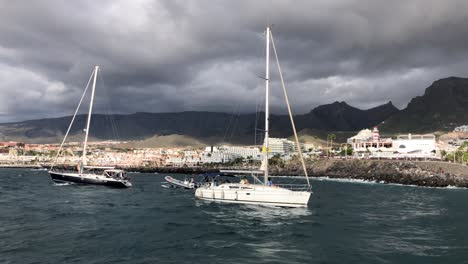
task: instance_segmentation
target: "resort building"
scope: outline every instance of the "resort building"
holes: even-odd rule
[[[214,147],[208,147],[204,151],[199,153],[194,151],[187,152],[190,155],[169,155],[165,162],[166,165],[177,166],[185,166],[183,165],[192,166],[197,166],[202,164],[211,163],[226,163],[238,157],[238,156],[231,153],[225,153]]]
[[[269,138],[269,152],[273,155],[278,154],[282,156],[297,152],[297,148],[295,142],[289,140],[284,138]]]
[[[352,145],[353,151],[356,153],[362,153],[367,152],[365,153],[380,152],[393,152],[392,143],[392,139],[390,138],[381,139],[378,128],[374,127],[372,131],[368,129],[362,130],[355,136],[348,139],[347,143]]]
[[[261,160],[262,154],[259,148],[260,147],[253,147],[233,146],[223,146],[219,147],[220,151],[225,153],[227,154],[231,154],[234,156],[241,157],[245,159]]]
[[[398,135],[396,139],[388,138],[381,138],[377,126],[371,131],[368,129],[362,130],[355,136],[348,139],[347,142],[352,145],[356,157],[366,157],[389,158],[435,158],[437,148],[435,135],[431,134],[420,135],[412,134]]]
[[[238,146],[230,146],[224,145],[216,147],[214,146],[206,147],[202,154],[204,157],[203,162],[212,163],[219,163],[228,162],[236,158],[242,157],[243,159],[261,160],[262,156],[259,147],[254,146],[250,147]]]
[[[393,148],[394,152],[405,154],[435,154],[436,150],[436,140],[435,135],[431,134],[421,135],[416,135],[409,134],[405,135],[399,135],[396,140],[393,140]]]
[[[468,132],[468,125],[465,125],[457,127],[454,129],[454,132]]]

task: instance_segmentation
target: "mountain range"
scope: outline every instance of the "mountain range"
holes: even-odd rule
[[[335,131],[357,131],[361,129],[379,125],[382,131],[386,131],[394,133],[446,131],[451,130],[456,126],[468,123],[468,78],[451,77],[437,81],[425,90],[424,95],[413,98],[405,109],[400,111],[390,102],[374,108],[363,110],[351,106],[344,102],[337,102],[319,106],[305,114],[295,115],[296,129],[305,133],[312,131]],[[232,114],[212,112],[201,112],[192,111],[172,113],[148,113],[142,112],[125,115],[107,115],[97,114],[93,115],[90,136],[95,140],[143,140],[160,136],[177,135],[186,136],[201,142],[217,143],[224,142],[239,144],[253,144],[261,142],[264,113],[252,114]],[[68,127],[71,116],[52,118],[0,124],[0,141],[21,141],[35,143],[55,143],[60,142]],[[270,115],[271,137],[287,137],[293,135],[288,115]],[[70,132],[72,138],[81,138],[85,125],[86,115],[78,115]]]
[[[127,115],[107,115],[97,114],[93,115],[90,133],[90,137],[101,140],[111,139],[126,140],[143,140],[157,135],[161,136],[172,135],[185,135],[194,138],[212,142],[224,142],[248,144],[253,144],[261,141],[264,116],[263,112],[256,114],[241,114],[235,115],[223,113],[209,112],[148,113],[141,112]],[[390,103],[367,110],[361,110],[348,105],[344,102],[335,102],[335,103],[319,106],[308,113],[294,116],[298,132],[304,129],[349,131],[353,131],[374,125],[389,117],[399,110]],[[65,133],[72,117],[68,117],[42,119],[11,123],[0,124],[0,140],[19,140],[27,142],[59,142]],[[271,137],[287,137],[293,135],[288,115],[270,115]],[[71,135],[78,136],[83,133],[87,115],[78,115],[70,132]]]
[[[422,96],[417,96],[410,101],[406,108],[393,115],[380,126],[384,130],[391,132],[410,133],[425,133],[437,131],[452,131],[455,127],[468,124],[468,78],[451,77],[435,81],[432,85],[427,88]]]

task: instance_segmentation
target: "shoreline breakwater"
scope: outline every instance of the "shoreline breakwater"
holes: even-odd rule
[[[345,160],[335,159],[321,159],[319,160],[307,161],[307,170],[310,177],[324,177],[346,179],[355,179],[385,183],[393,183],[407,185],[414,185],[432,187],[443,187],[452,186],[468,188],[468,166],[464,165],[437,161],[417,161],[395,160],[374,160],[352,159]],[[159,168],[125,168],[129,171],[144,172],[148,172],[192,174],[197,174],[209,172],[217,172],[221,169],[254,169],[243,167],[218,167],[214,168],[202,167],[161,167]],[[294,176],[303,175],[302,166],[298,163],[290,163],[283,166],[270,165],[270,175],[275,176]]]
[[[349,160],[342,160],[327,159],[307,162],[307,169],[309,176],[316,177],[326,176],[330,178],[349,179],[355,179],[385,183],[390,183],[431,187],[443,187],[452,186],[468,188],[468,166],[444,162],[434,161],[407,161],[385,160],[359,160],[355,159]],[[303,175],[300,164],[290,164],[283,168],[273,167],[271,171],[272,175],[283,175],[287,176],[294,175]]]
[[[320,159],[306,161],[307,170],[310,177],[325,177],[343,179],[355,179],[385,183],[391,183],[432,187],[443,187],[452,186],[468,188],[468,166],[464,165],[437,161],[419,161],[397,160],[375,160],[353,159],[344,160],[340,159]],[[220,169],[258,169],[239,166],[235,167],[207,167],[203,166],[197,167],[142,167],[125,167],[124,169],[130,172],[151,173],[186,174],[198,174],[214,172],[219,172]],[[291,162],[281,166],[277,165],[270,165],[270,175],[275,176],[297,176],[304,175],[301,165],[297,162]],[[12,165],[4,166],[0,165],[0,167],[15,168],[37,168],[37,165],[25,166],[16,166]],[[59,169],[75,169],[71,166],[60,166]]]
[[[350,159],[346,160],[330,159],[322,159],[307,162],[307,170],[310,177],[321,177],[326,176],[330,178],[351,179],[355,179],[385,183],[391,183],[432,187],[440,187],[455,186],[468,188],[468,166],[444,162],[432,161],[406,161],[384,160],[364,160]],[[282,166],[270,166],[270,175],[275,176],[291,176],[304,175],[300,163],[293,163]],[[158,169],[157,172],[166,173],[177,173],[194,174],[208,172],[216,172],[220,169],[234,169],[232,168],[209,168],[197,167],[173,168],[167,167]],[[236,167],[235,169],[248,169],[246,168]]]

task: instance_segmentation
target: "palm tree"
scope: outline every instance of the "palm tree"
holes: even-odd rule
[[[332,133],[329,133],[327,136],[327,144],[328,146],[328,141],[330,141],[330,147],[328,153],[329,155],[330,153],[330,151],[333,147],[333,140],[337,139],[336,138],[336,135]]]

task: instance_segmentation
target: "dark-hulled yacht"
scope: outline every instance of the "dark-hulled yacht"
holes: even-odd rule
[[[99,66],[96,66],[90,78],[77,107],[58,152],[56,156],[53,164],[49,171],[48,171],[53,181],[57,183],[69,183],[84,184],[101,185],[119,188],[127,188],[132,186],[130,180],[125,171],[111,167],[96,167],[86,166],[87,162],[86,156],[87,152],[87,144],[90,125],[93,105],[96,83],[97,75],[99,70]],[[93,77],[93,82],[90,100],[89,110],[87,120],[83,149],[81,160],[77,167],[77,171],[70,171],[54,169],[54,167],[61,152],[64,144],[77,114],[84,97],[85,97],[90,82]]]

